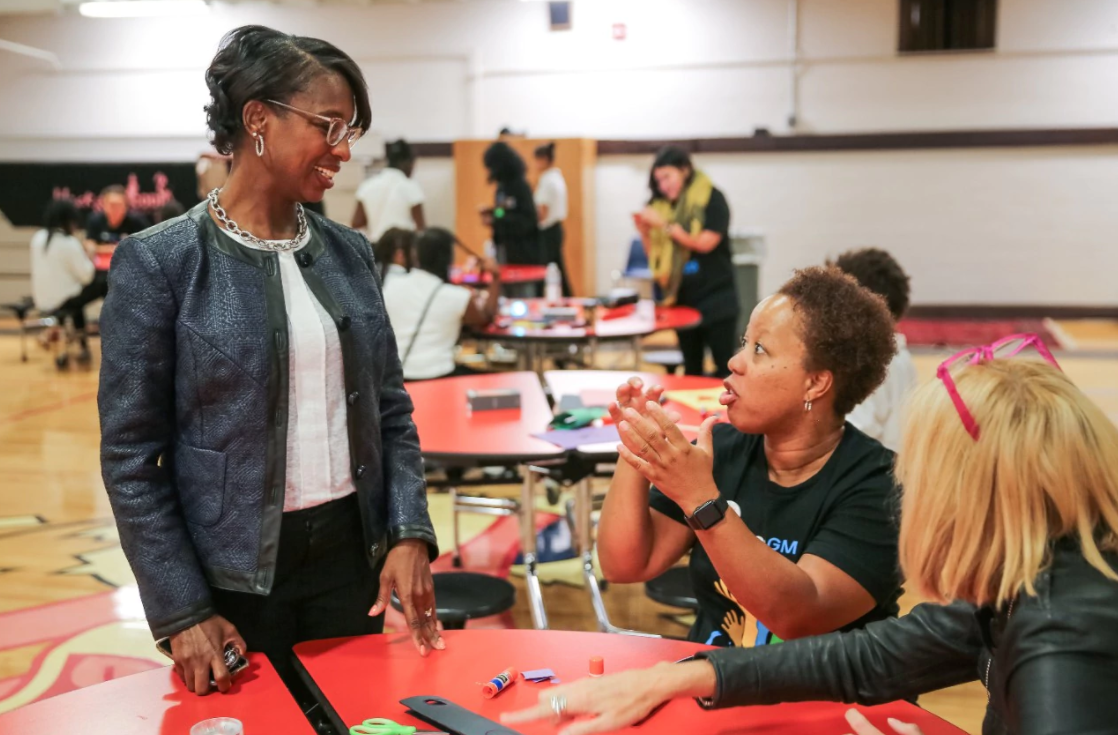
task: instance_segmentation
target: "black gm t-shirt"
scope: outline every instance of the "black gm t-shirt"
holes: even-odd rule
[[[113,245],[117,244],[126,237],[140,232],[150,226],[142,216],[131,212],[127,213],[119,225],[112,227],[103,212],[94,212],[89,217],[86,228],[86,239],[91,240],[100,245]]]
[[[858,582],[878,602],[876,607],[860,619],[842,629],[846,630],[897,615],[902,582],[897,559],[897,523],[898,495],[893,474],[893,453],[848,423],[838,447],[821,470],[806,482],[788,489],[770,481],[762,436],[743,434],[725,423],[713,427],[713,475],[721,497],[739,506],[745,525],[772,549],[794,563],[808,553],[830,562]],[[747,647],[781,641],[759,621],[740,606],[720,577],[700,542],[691,550],[690,575],[700,607],[688,639],[709,645]],[[675,503],[653,487],[650,507],[683,524],[685,516]]]
[[[734,279],[729,232],[730,224],[730,211],[726,198],[716,187],[712,192],[704,214],[703,229],[721,234],[721,240],[713,250],[707,253],[691,252],[685,268],[677,299],[678,304],[698,309],[707,324],[729,319],[737,319],[739,308]]]

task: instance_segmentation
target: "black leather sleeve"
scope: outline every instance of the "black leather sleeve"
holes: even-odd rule
[[[982,641],[974,616],[974,607],[961,602],[945,606],[926,604],[918,606],[907,616],[872,623],[860,630],[832,634],[746,649],[725,649],[704,652],[697,657],[708,659],[715,668],[717,679],[716,697],[704,706],[716,708],[820,700],[870,705],[913,697],[937,689],[975,680]]]
[[[1114,735],[1118,729],[1118,671],[1111,660],[1084,652],[1057,654],[1053,653],[1036,657],[1015,668],[1008,685],[1008,699],[1016,704],[1007,713],[1008,731],[1022,735]]]
[[[166,463],[171,447],[175,409],[175,324],[177,308],[172,290],[151,251],[140,242],[126,238],[115,251],[109,278],[109,291],[100,317],[102,356],[98,402],[102,434],[101,451],[102,477],[111,502],[123,549],[135,574],[149,626],[155,638],[166,637],[215,615],[210,596],[210,589],[198,561]]]

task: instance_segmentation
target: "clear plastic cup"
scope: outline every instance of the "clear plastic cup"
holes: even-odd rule
[[[243,735],[244,732],[243,725],[239,720],[227,717],[219,717],[204,720],[193,725],[190,731],[190,735]]]

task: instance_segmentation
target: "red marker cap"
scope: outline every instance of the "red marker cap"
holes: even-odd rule
[[[589,668],[590,676],[597,677],[604,675],[604,659],[598,655],[590,659]]]

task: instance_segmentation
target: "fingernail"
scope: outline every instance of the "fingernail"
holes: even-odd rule
[[[618,424],[618,428],[623,431],[628,431],[629,429],[629,423],[623,420]]]
[[[439,650],[445,650],[446,646],[445,641],[441,638],[436,640],[434,646]]]

